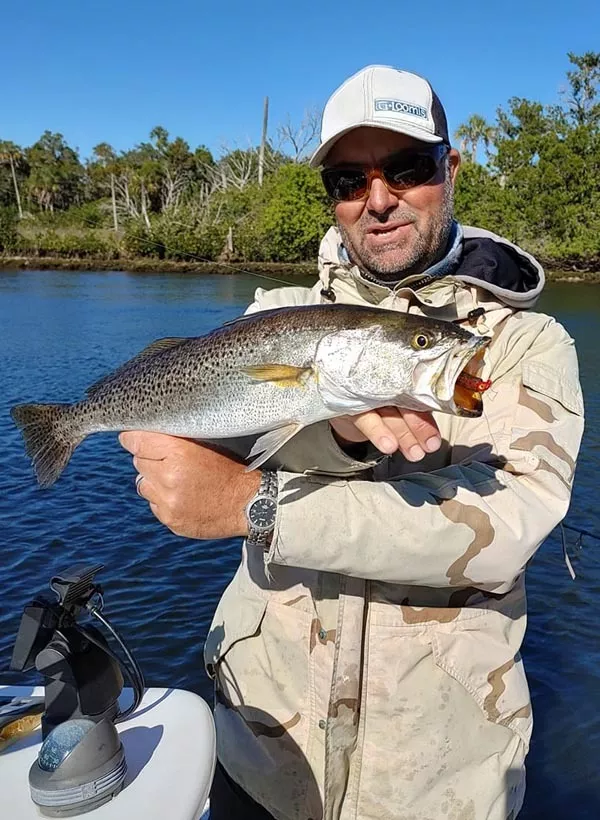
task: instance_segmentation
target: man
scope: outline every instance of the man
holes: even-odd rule
[[[411,73],[372,65],[347,80],[332,96],[324,109],[321,142],[311,164],[323,167],[323,182],[334,203],[337,226],[326,234],[319,253],[320,281],[313,289],[293,287],[258,292],[250,310],[329,301],[376,305],[462,323],[474,333],[493,337],[481,368],[481,378],[492,380],[481,419],[412,413],[391,408],[313,425],[291,440],[261,472],[245,473],[243,463],[197,443],[150,434],[129,433],[121,436],[141,477],[138,488],[159,519],[177,533],[200,539],[247,535],[240,567],[219,603],[205,649],[207,670],[215,682],[219,766],[212,797],[213,817],[359,820],[505,820],[516,817],[524,796],[524,763],[532,726],[530,698],[519,653],[526,622],[524,571],[538,546],[566,513],[583,425],[583,408],[573,341],[551,317],[530,312],[544,284],[543,270],[531,256],[497,236],[453,222],[453,190],[460,157],[450,145],[443,107],[426,80]],[[262,518],[244,510],[259,491],[266,499]]]

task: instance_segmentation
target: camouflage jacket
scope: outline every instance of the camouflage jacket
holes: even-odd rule
[[[451,320],[472,315],[471,331],[492,337],[481,376],[494,382],[484,396],[484,413],[478,420],[434,413],[442,435],[442,449],[414,464],[397,455],[357,461],[338,448],[326,421],[303,430],[278,453],[279,499],[275,535],[268,555],[244,545],[241,565],[218,605],[205,649],[206,670],[215,680],[215,716],[219,759],[234,780],[278,820],[385,820],[506,820],[517,816],[524,793],[524,762],[532,727],[530,696],[519,652],[526,625],[525,569],[537,548],[566,513],[583,426],[583,406],[574,344],[561,325],[549,316],[531,311],[545,281],[542,269],[532,257],[491,233],[464,227],[457,267],[449,274],[391,289],[368,281],[344,259],[337,230],[328,231],[320,250],[320,281],[312,288],[288,287],[258,292],[250,311],[334,299],[339,302],[364,303]]]

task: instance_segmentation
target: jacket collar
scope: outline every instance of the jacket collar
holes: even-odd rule
[[[426,305],[442,306],[457,302],[473,305],[473,298],[467,300],[458,298],[459,291],[475,289],[486,292],[480,294],[479,300],[522,309],[533,307],[545,283],[544,270],[535,258],[517,246],[486,230],[461,225],[454,222],[444,258],[422,274],[409,277],[396,284],[388,285],[368,279],[356,265],[351,264],[337,227],[330,228],[321,242],[319,253],[319,276],[323,288],[344,291],[355,290],[361,298],[373,304],[389,303],[396,296],[403,296]],[[459,316],[463,313],[462,303],[456,312]]]

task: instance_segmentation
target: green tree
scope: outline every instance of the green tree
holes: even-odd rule
[[[494,138],[494,128],[488,124],[484,118],[478,114],[473,114],[466,123],[459,126],[455,133],[455,138],[460,140],[460,149],[465,158],[474,163],[477,163],[477,149],[480,142],[484,143],[484,149],[487,155],[490,144]]]
[[[278,261],[293,262],[316,258],[321,238],[331,224],[332,218],[331,209],[318,173],[304,164],[291,163],[280,167],[267,183],[266,202],[258,224],[258,230],[262,238],[264,252],[267,259]]]
[[[74,204],[78,204],[82,199],[85,172],[76,151],[66,143],[62,134],[45,131],[38,141],[25,151],[31,171],[28,181],[29,194],[42,210],[53,211],[57,208],[64,209]]]
[[[116,191],[117,185],[116,179],[120,172],[119,161],[115,150],[110,144],[103,142],[93,147],[92,157],[87,166],[89,180],[92,186],[93,193],[100,196],[110,196],[114,231],[118,232],[118,220],[117,197]]]
[[[571,93],[567,101],[569,112],[576,126],[581,126],[597,124],[600,119],[600,102],[598,98],[598,94],[600,83],[600,52],[587,52],[583,55],[578,56],[569,51],[568,56],[571,63],[576,69],[566,73],[570,86]]]
[[[13,142],[9,141],[0,141],[0,164],[9,164],[15,199],[19,218],[22,219],[23,215],[20,192],[17,176],[17,169],[24,163],[24,157],[22,149]]]
[[[0,209],[0,253],[14,251],[18,246],[18,236],[16,220],[16,212],[11,208],[4,207]]]

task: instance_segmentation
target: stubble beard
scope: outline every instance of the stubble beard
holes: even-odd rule
[[[375,224],[383,225],[387,222],[402,221],[413,224],[412,241],[403,249],[404,257],[396,253],[390,254],[389,249],[374,250],[356,246],[347,230],[338,222],[338,226],[344,246],[352,263],[357,265],[368,277],[386,283],[395,283],[409,276],[422,273],[442,258],[445,252],[453,221],[454,203],[454,193],[452,181],[447,170],[445,175],[442,206],[421,232],[418,228],[417,216],[412,210],[400,207],[390,214],[386,214],[385,220],[377,222],[368,213],[364,213],[365,221],[356,225],[356,231],[359,237],[365,237],[367,229]]]

